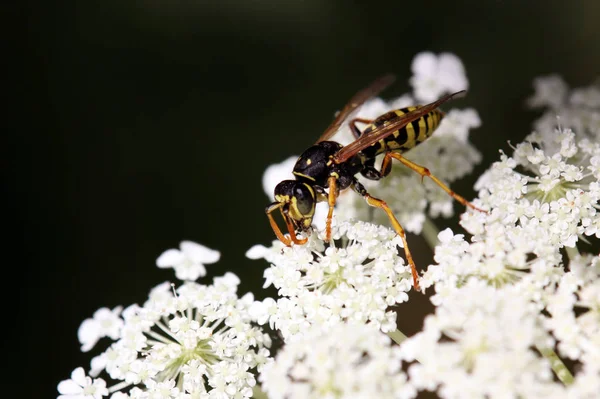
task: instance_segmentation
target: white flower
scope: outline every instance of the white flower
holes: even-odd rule
[[[253,313],[260,323],[268,323],[280,331],[286,340],[302,335],[310,325],[330,325],[339,320],[353,320],[359,322],[370,322],[385,331],[395,330],[396,314],[386,308],[409,299],[407,293],[412,286],[410,270],[398,253],[398,246],[402,245],[401,239],[392,230],[362,222],[347,221],[333,227],[332,236],[336,241],[335,245],[325,248],[322,240],[325,232],[313,233],[306,245],[287,247],[275,240],[272,248],[252,251],[255,256],[263,257],[273,265],[265,271],[265,286],[274,285],[282,298],[276,300],[266,299],[261,306],[255,305]]]
[[[286,344],[278,354],[274,362],[265,367],[259,378],[262,383],[262,387],[271,399],[338,398],[413,398],[416,394],[415,389],[407,383],[406,376],[401,369],[398,347],[390,346],[391,340],[370,324],[354,323],[340,323],[335,325],[328,331],[323,331],[317,325],[306,332],[306,336],[296,342]]]
[[[83,352],[87,352],[93,348],[100,338],[107,336],[114,340],[118,338],[120,330],[123,325],[123,321],[119,317],[119,316],[123,308],[119,306],[112,310],[105,308],[101,308],[95,312],[93,318],[84,321],[79,328],[78,333],[78,339],[82,345],[81,350]]]
[[[155,262],[159,268],[174,268],[177,278],[183,281],[187,280],[194,281],[201,277],[206,275],[205,264],[211,264],[217,262],[221,256],[218,251],[210,249],[202,245],[189,241],[182,241],[180,244],[180,250],[174,249],[170,249],[162,253]]]
[[[549,75],[534,79],[534,86],[535,92],[533,96],[528,99],[528,105],[533,108],[548,106],[552,108],[558,108],[563,105],[566,99],[568,91],[568,86],[564,80],[558,75]]]
[[[105,381],[101,379],[93,379],[85,375],[83,368],[78,367],[71,373],[71,379],[61,381],[58,385],[58,391],[60,394],[57,399],[99,399],[108,396],[108,392]]]
[[[410,82],[414,89],[416,99],[425,102],[431,102],[439,98],[442,94],[455,92],[468,89],[468,83],[463,65],[461,61],[456,55],[449,53],[442,53],[438,56],[430,52],[419,53],[413,60],[412,67],[413,76],[411,77]]]

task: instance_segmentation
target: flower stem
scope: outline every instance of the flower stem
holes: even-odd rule
[[[428,217],[425,217],[422,230],[422,234],[432,251],[438,243],[438,238],[439,230],[432,220]]]
[[[397,329],[395,330],[387,333],[387,334],[392,340],[398,344],[400,344],[409,337],[404,334],[399,330]]]
[[[263,392],[259,385],[255,385],[253,388],[253,393],[252,398],[259,399],[267,399],[268,397],[264,391]]]
[[[574,377],[556,353],[552,348],[544,348],[538,347],[538,349],[545,358],[550,361],[551,367],[558,378],[565,386],[571,385],[574,381]]]

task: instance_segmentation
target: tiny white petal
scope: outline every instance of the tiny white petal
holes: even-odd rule
[[[182,241],[180,244],[181,251],[191,260],[195,262],[206,264],[211,264],[217,262],[220,258],[220,252],[216,250],[211,249],[203,245],[190,241]]]
[[[259,244],[253,246],[249,249],[246,251],[245,256],[250,259],[254,260],[264,258],[267,253],[268,249],[264,246]]]

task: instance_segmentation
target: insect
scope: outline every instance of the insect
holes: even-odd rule
[[[326,223],[326,242],[331,240],[331,223],[335,204],[340,191],[351,188],[365,199],[369,205],[383,210],[387,215],[395,231],[402,238],[406,258],[410,266],[415,289],[419,289],[418,274],[408,246],[404,230],[384,200],[371,196],[355,176],[359,173],[367,179],[378,180],[390,174],[392,158],[425,177],[429,177],[446,192],[463,205],[482,211],[456,193],[430,173],[428,169],[410,161],[401,155],[430,137],[438,126],[444,114],[438,107],[453,98],[464,93],[463,91],[447,95],[429,104],[404,108],[388,112],[373,120],[352,117],[353,113],[365,102],[378,94],[395,80],[394,75],[384,75],[353,96],[313,146],[307,149],[298,159],[293,170],[295,180],[284,180],[274,188],[275,202],[269,205],[265,210],[274,233],[280,241],[290,247],[292,243],[301,245],[307,242],[307,238],[299,238],[296,232],[305,232],[310,229],[317,202],[327,202],[329,207]],[[345,146],[329,140],[347,120],[356,140]],[[279,208],[289,232],[289,238],[283,234],[274,220],[273,214]],[[375,158],[381,154],[385,154],[379,171],[375,166]],[[368,124],[361,132],[356,123]]]

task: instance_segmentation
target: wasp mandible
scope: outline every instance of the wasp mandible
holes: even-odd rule
[[[278,239],[286,245],[291,246],[292,242],[299,245],[306,243],[307,238],[299,238],[295,232],[305,232],[310,229],[317,202],[327,202],[329,207],[326,223],[326,242],[331,240],[331,221],[336,200],[341,190],[351,188],[363,197],[369,205],[383,210],[387,215],[395,231],[402,239],[406,258],[410,266],[415,289],[419,289],[418,274],[407,243],[405,231],[384,200],[371,196],[355,176],[359,173],[369,180],[379,180],[390,173],[392,159],[396,159],[404,165],[420,174],[422,178],[429,177],[446,192],[463,205],[482,211],[453,191],[425,168],[406,159],[401,154],[413,148],[431,136],[439,125],[444,114],[438,107],[453,98],[466,92],[462,91],[447,95],[429,104],[409,107],[390,111],[373,120],[352,117],[353,113],[368,100],[377,95],[395,80],[394,75],[384,75],[353,96],[313,146],[304,151],[295,164],[293,171],[296,180],[283,180],[274,189],[275,201],[265,209],[272,228]],[[338,130],[346,120],[356,140],[345,146],[333,141],[328,141]],[[272,212],[279,209],[287,226],[289,238],[284,235],[276,224]],[[379,171],[375,166],[376,157],[381,154],[385,154]],[[362,131],[357,127],[357,123],[368,124]]]

